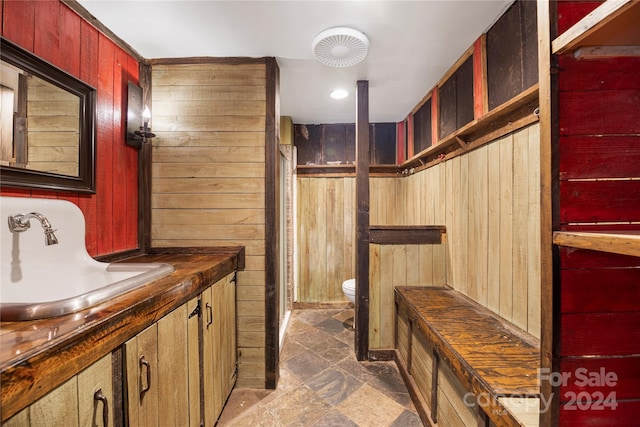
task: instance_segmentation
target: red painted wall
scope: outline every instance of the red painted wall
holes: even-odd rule
[[[572,375],[559,389],[561,406],[560,426],[597,425],[636,426],[640,417],[640,273],[640,258],[580,249],[561,248],[559,253],[560,267],[558,287],[559,344],[553,352],[560,371]],[[559,175],[560,179],[559,210],[562,230],[632,230],[640,227],[640,120],[640,58],[620,58],[593,60],[578,60],[569,54],[559,58]],[[558,26],[561,33],[598,6],[599,2],[558,2]],[[616,375],[615,385],[604,381],[603,372]],[[576,376],[580,373],[592,376],[592,384],[587,384]]]
[[[125,145],[125,128],[127,88],[128,80],[138,84],[138,62],[65,5],[57,0],[37,0],[17,1],[2,0],[2,35],[27,50],[66,71],[97,89],[96,134],[96,194],[90,195],[71,192],[20,190],[2,187],[1,195],[28,197],[57,198],[71,201],[80,207],[86,218],[86,242],[89,253],[94,256],[111,254],[138,248],[137,234],[138,230],[137,150]]]

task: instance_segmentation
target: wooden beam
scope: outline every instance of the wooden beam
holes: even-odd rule
[[[551,54],[550,44],[557,33],[557,2],[537,2],[538,71],[539,81],[540,160],[540,280],[540,313],[541,319],[540,338],[540,368],[553,371],[554,334],[558,333],[554,324],[557,320],[554,305],[554,275],[559,273],[555,262],[552,241],[552,230],[559,225],[558,203],[559,186],[558,151],[558,100],[557,57]],[[554,399],[551,409],[540,413],[539,422],[541,426],[558,424],[559,408],[559,393],[555,393],[549,381],[541,381],[540,392],[544,400]]]
[[[265,389],[276,389],[279,375],[279,288],[278,284],[280,251],[279,246],[279,193],[278,189],[279,171],[279,102],[278,98],[279,90],[279,68],[275,58],[266,58],[266,106],[265,129],[265,208],[266,212],[265,237],[265,322],[266,329],[265,340]]]
[[[153,138],[143,145],[138,152],[138,244],[139,248],[142,253],[149,253],[151,246],[151,195]],[[143,92],[143,105],[152,106],[152,67],[142,62],[139,62],[139,84]]]
[[[356,118],[356,294],[355,315],[356,319],[355,342],[356,360],[364,360],[368,357],[369,337],[369,207],[369,125],[369,88],[368,81],[357,81]]]

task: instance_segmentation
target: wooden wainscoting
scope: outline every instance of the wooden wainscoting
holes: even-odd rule
[[[297,181],[297,207],[298,223],[297,227],[298,253],[298,303],[330,302],[347,302],[341,287],[343,281],[354,277],[355,271],[355,177],[302,177],[298,176]]]

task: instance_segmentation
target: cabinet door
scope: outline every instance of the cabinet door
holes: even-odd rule
[[[200,363],[200,339],[201,297],[191,299],[187,304],[187,310],[188,314],[187,325],[188,366],[189,380],[188,382],[189,386],[189,427],[201,427],[201,422],[203,418],[202,398],[200,384],[201,380]]]
[[[220,399],[222,392],[221,384],[219,351],[220,345],[219,319],[216,318],[219,314],[216,309],[215,301],[219,301],[221,290],[220,282],[218,282],[202,293],[203,321],[203,374],[202,379],[204,394],[204,426],[207,427],[214,425],[221,411],[222,407]]]
[[[77,383],[78,389],[79,422],[80,426],[105,427],[114,425],[114,400],[112,375],[113,371],[111,353],[104,357],[79,374]]]
[[[200,397],[199,388],[190,383],[190,377],[193,378],[194,358],[198,358],[197,315],[190,323],[196,322],[196,337],[190,336],[188,305],[196,305],[195,299],[173,311],[126,343],[126,376],[127,380],[129,424],[141,426],[179,426],[200,425]],[[195,338],[195,355],[189,352]]]
[[[203,314],[203,375],[205,416],[204,426],[210,426],[214,425],[235,382],[236,360],[235,282],[233,282],[234,274],[231,274],[213,285],[202,294]]]
[[[158,427],[158,387],[156,383],[158,374],[157,355],[157,323],[149,327],[125,343],[126,362],[127,404],[128,425],[143,427]]]
[[[77,375],[56,388],[29,406],[30,426],[49,426],[53,427],[60,426],[69,426],[67,427],[79,426],[78,414],[77,381]]]
[[[236,364],[237,360],[236,337],[236,315],[235,272],[224,278],[224,290],[220,308],[221,312],[221,353],[222,397],[222,403],[223,405],[234,386],[236,378]]]
[[[114,421],[113,412],[112,360],[110,353],[77,375],[73,377],[44,396],[2,424],[3,427],[50,426],[54,427],[61,426],[91,426],[100,427],[113,426]]]

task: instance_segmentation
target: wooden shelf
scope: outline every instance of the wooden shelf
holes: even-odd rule
[[[392,226],[372,225],[369,229],[369,242],[375,244],[441,244],[446,242],[446,226],[433,225],[411,226]]]
[[[607,0],[578,22],[558,37],[552,43],[552,54],[562,54],[582,47],[603,46],[640,46],[640,33],[638,27],[640,20],[640,3],[636,0]]]
[[[296,165],[296,171],[298,175],[330,176],[355,176],[355,165],[350,165],[347,164],[343,165]],[[369,165],[369,172],[371,176],[379,176],[400,175],[400,170],[397,165]]]
[[[631,231],[588,232],[559,231],[553,232],[553,243],[557,245],[576,248],[594,250],[613,253],[640,257],[640,230],[633,230]]]
[[[539,85],[535,84],[507,102],[497,107],[449,135],[441,139],[437,143],[415,155],[400,165],[400,169],[406,169],[424,165],[435,160],[444,158],[451,153],[463,152],[478,147],[526,125],[537,121],[537,116],[532,112],[537,105]]]

